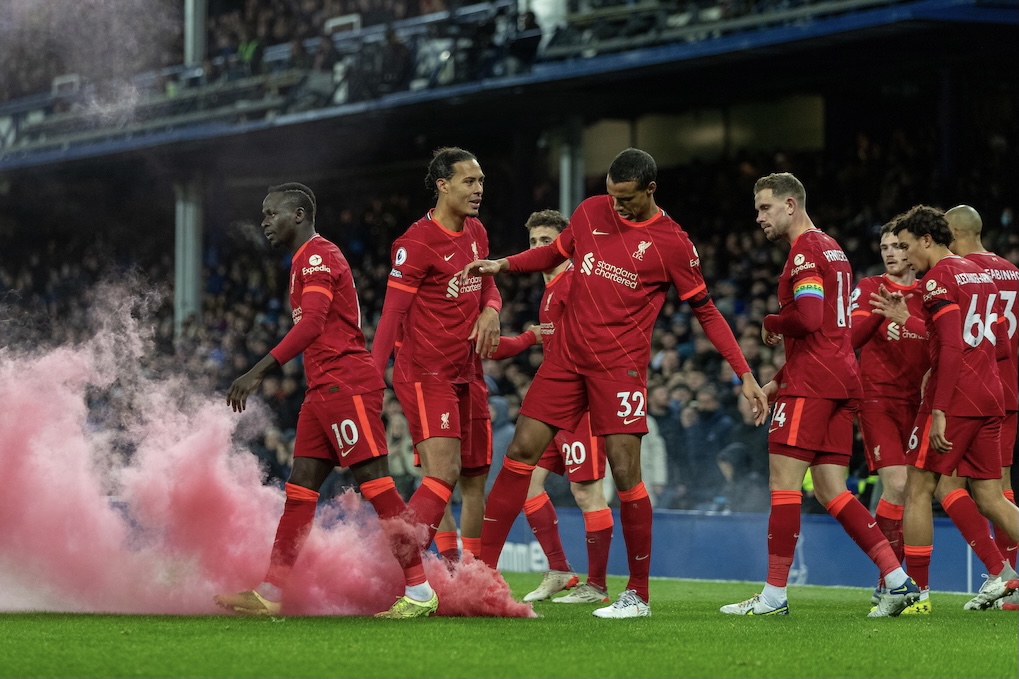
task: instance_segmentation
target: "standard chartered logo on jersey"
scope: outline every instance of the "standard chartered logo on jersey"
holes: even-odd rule
[[[596,275],[607,279],[619,284],[624,285],[632,289],[636,289],[638,277],[636,273],[601,260],[596,261],[593,252],[589,252],[582,257],[581,271],[587,275]]]
[[[458,298],[460,294],[467,294],[480,291],[482,283],[482,278],[477,276],[468,278],[461,286],[460,281],[460,277],[458,273],[447,282],[446,298],[450,299],[454,299]]]

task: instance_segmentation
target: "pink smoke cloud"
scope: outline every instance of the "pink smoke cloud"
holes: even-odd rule
[[[263,578],[284,499],[281,489],[264,485],[256,456],[236,445],[237,432],[265,425],[265,408],[253,407],[242,416],[234,414],[221,396],[196,393],[183,377],[160,378],[136,367],[148,350],[148,335],[135,315],[123,310],[139,306],[131,300],[105,308],[104,325],[87,344],[42,352],[0,348],[0,447],[6,484],[0,496],[0,611],[32,610],[168,614],[222,614],[212,601],[214,594],[252,588]],[[403,591],[403,576],[371,506],[350,489],[329,504],[320,506],[315,526],[297,563],[284,602],[285,615],[369,615],[388,608]],[[440,597],[439,615],[533,617],[532,606],[515,601],[501,576],[470,556],[450,570],[431,553],[425,559],[426,573]],[[119,423],[115,431],[96,422],[89,410],[89,391],[114,385],[126,392],[118,402],[129,404],[129,411],[107,420]]]

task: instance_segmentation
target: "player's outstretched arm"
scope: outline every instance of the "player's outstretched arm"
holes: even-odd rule
[[[509,269],[509,261],[505,258],[495,260],[476,260],[465,266],[461,275],[461,280],[465,280],[470,277],[475,276],[493,276]]]

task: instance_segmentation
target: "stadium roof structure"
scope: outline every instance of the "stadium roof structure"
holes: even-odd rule
[[[632,117],[646,112],[669,111],[769,93],[777,78],[789,92],[800,86],[839,88],[845,83],[867,79],[876,69],[930,76],[932,69],[968,64],[978,54],[1004,74],[1019,23],[1019,0],[923,0],[890,4],[873,0],[831,0],[792,9],[716,22],[706,36],[704,26],[679,26],[646,36],[604,40],[575,49],[551,47],[529,72],[388,94],[372,99],[291,112],[269,98],[237,103],[225,117],[202,111],[154,124],[138,125],[122,116],[85,133],[59,130],[32,140],[18,139],[17,124],[0,125],[0,173],[157,153],[163,161],[182,167],[199,165],[210,159],[235,164],[235,170],[279,159],[280,147],[302,157],[302,162],[335,160],[339,148],[354,158],[380,137],[407,140],[417,131],[453,124],[490,131],[519,125],[548,127],[572,118]],[[25,101],[0,105],[0,116],[15,119],[27,110]],[[293,74],[273,74],[283,85],[294,85]]]

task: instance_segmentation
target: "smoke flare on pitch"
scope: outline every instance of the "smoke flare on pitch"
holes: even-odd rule
[[[268,411],[255,402],[242,417],[232,412],[221,395],[203,394],[185,377],[152,368],[148,312],[157,305],[137,294],[127,295],[123,288],[140,289],[136,280],[121,288],[107,285],[93,296],[93,336],[85,343],[42,351],[9,346],[0,349],[0,440],[6,483],[0,498],[0,611],[31,610],[171,614],[223,613],[213,603],[213,594],[251,588],[263,578],[284,499],[282,490],[264,484],[257,458],[239,445],[238,430],[265,427]],[[351,489],[319,510],[314,529],[297,563],[283,613],[313,615],[368,615],[388,608],[403,591],[403,578],[370,505]],[[440,596],[440,615],[534,616],[531,606],[514,601],[503,579],[479,562],[467,559],[450,573],[433,555],[426,555],[426,572]]]

